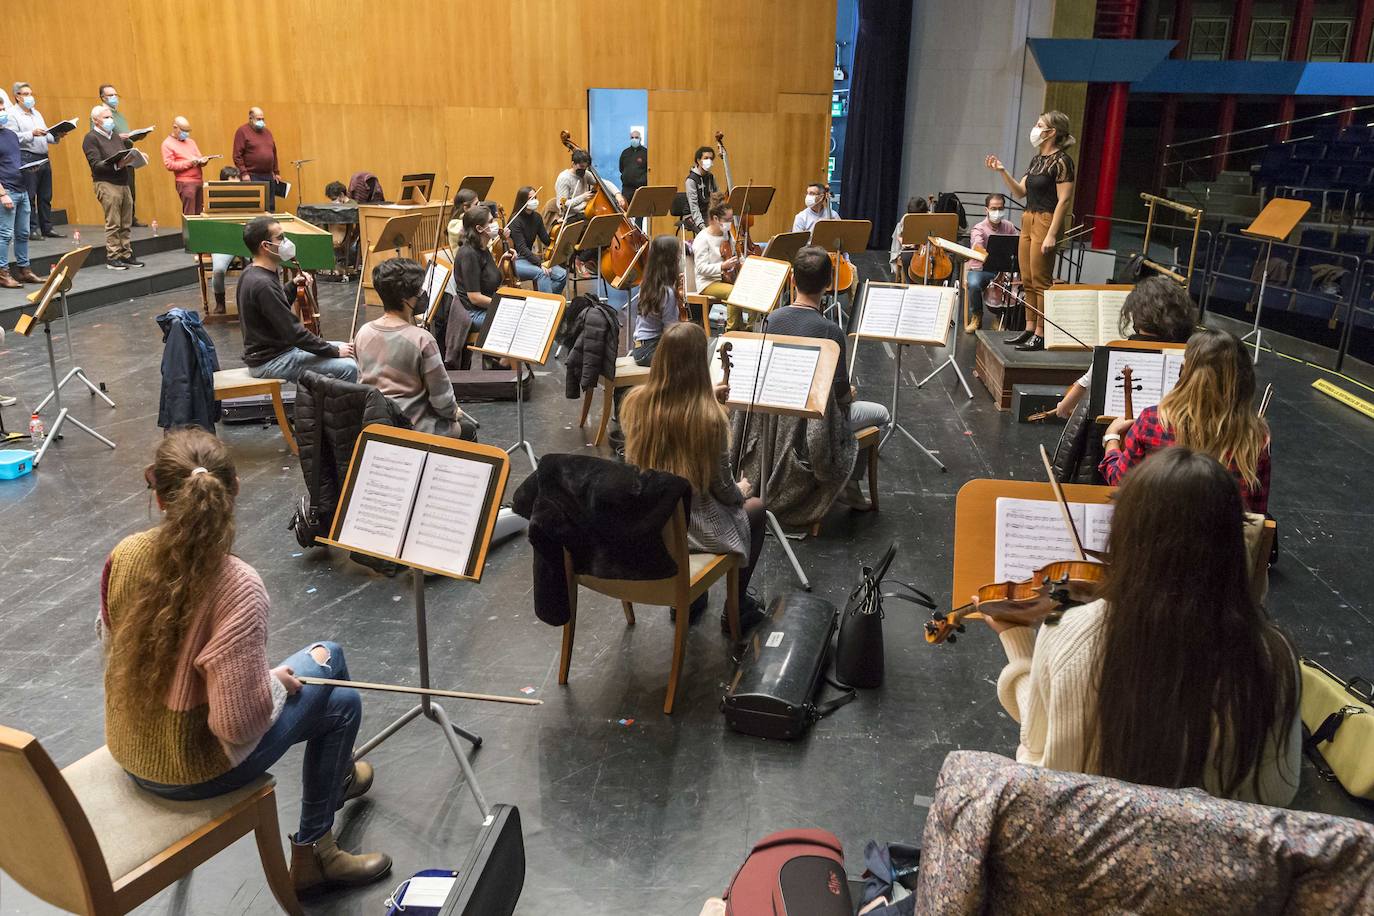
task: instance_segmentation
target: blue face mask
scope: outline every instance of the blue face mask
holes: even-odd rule
[[[22,102],[25,109],[27,110],[31,110],[35,107],[36,101],[33,96],[28,96],[23,98]]]
[[[0,127],[6,125],[8,121],[8,113],[0,110]]]
[[[101,123],[102,129],[108,132],[112,132],[115,124],[113,117],[105,117]]]
[[[178,134],[179,140],[185,141],[189,139],[190,135],[189,131],[181,130]]]
[[[104,101],[112,110],[117,110],[119,103],[119,98],[117,95],[113,95]]]
[[[253,122],[253,127],[257,130],[262,131],[265,127],[265,120],[261,119],[258,119]]]
[[[641,140],[638,138],[631,138],[630,142],[632,147],[639,147],[641,144]]]

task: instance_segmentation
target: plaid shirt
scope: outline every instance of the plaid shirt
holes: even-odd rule
[[[1119,450],[1108,450],[1099,467],[1099,471],[1109,485],[1118,486],[1129,469],[1143,461],[1153,451],[1167,448],[1175,444],[1175,435],[1159,418],[1157,407],[1152,406],[1141,410],[1133,425],[1126,431]],[[1232,463],[1231,470],[1236,475],[1246,511],[1266,515],[1270,481],[1270,455],[1267,443],[1259,456],[1256,469],[1258,487],[1250,488]]]

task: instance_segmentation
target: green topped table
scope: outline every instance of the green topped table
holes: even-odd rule
[[[199,280],[202,299],[202,313],[206,320],[238,320],[235,300],[226,300],[226,312],[222,315],[213,315],[210,310],[208,276],[212,271],[210,255],[219,254],[250,258],[243,240],[243,229],[247,222],[264,214],[258,213],[211,214],[183,217],[186,249],[197,255]],[[282,225],[285,235],[294,241],[297,249],[296,259],[304,270],[332,270],[336,268],[332,233],[289,214],[269,214]]]

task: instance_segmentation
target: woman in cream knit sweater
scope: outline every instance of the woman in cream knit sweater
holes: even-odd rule
[[[1017,761],[1164,787],[1203,787],[1213,795],[1274,805],[1288,805],[1297,790],[1301,748],[1297,664],[1291,646],[1250,596],[1239,490],[1232,475],[1213,458],[1180,446],[1154,453],[1128,477],[1118,494],[1109,541],[1111,562],[1100,600],[1069,610],[1058,624],[1035,630],[988,620],[1001,639],[1009,661],[998,679],[998,698],[1021,727]]]

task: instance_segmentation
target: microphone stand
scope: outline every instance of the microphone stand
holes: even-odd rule
[[[315,161],[314,159],[298,159],[291,162],[295,168],[296,174],[297,205],[298,211],[302,203],[302,189],[301,176],[303,164]]]

